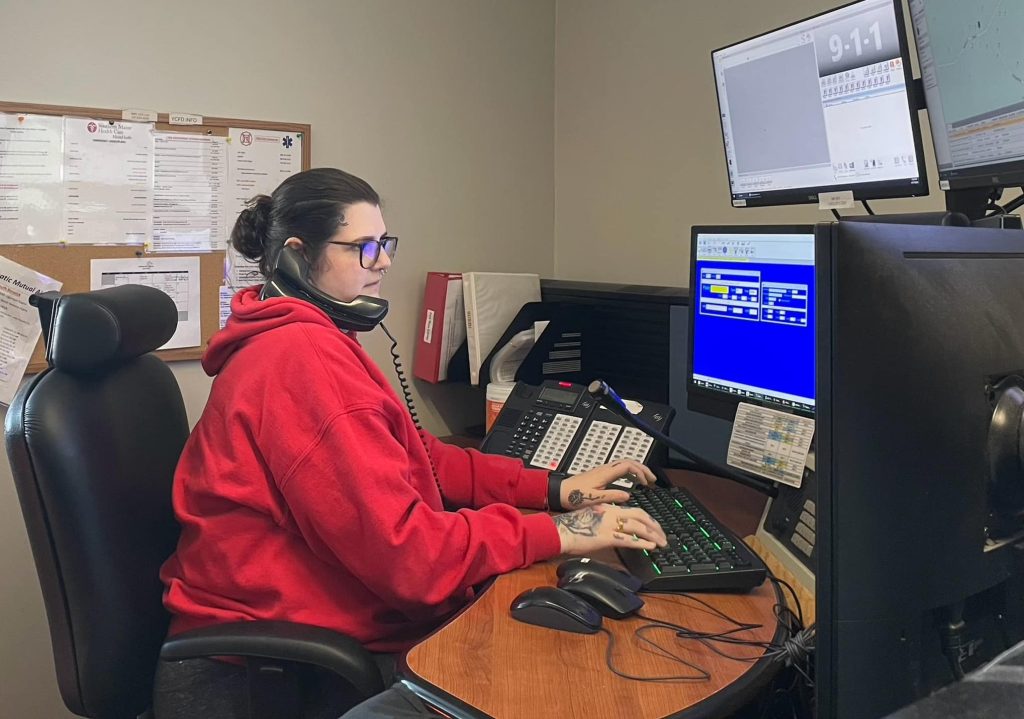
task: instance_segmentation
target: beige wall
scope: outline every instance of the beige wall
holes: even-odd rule
[[[186,0],[163,4],[118,0],[101,3],[41,0],[37,3],[4,1],[0,33],[0,96],[3,100],[103,107],[132,107],[312,123],[313,164],[341,166],[368,179],[383,195],[388,229],[402,238],[401,251],[384,291],[393,305],[387,324],[398,339],[407,368],[412,366],[414,327],[425,271],[504,270],[552,274],[554,0],[299,0],[288,4],[263,0]],[[9,469],[3,460],[0,477],[0,716],[39,719],[69,716],[57,696],[45,616]],[[482,396],[467,390],[444,396],[426,387],[418,405],[429,429],[444,429],[437,411],[455,427],[482,420]],[[205,401],[210,383],[196,363],[178,363],[174,368],[194,423]],[[385,343],[373,333],[365,342],[381,365],[391,366]]]
[[[837,6],[840,0],[558,0],[556,25],[555,236],[555,272],[559,278],[677,286],[688,285],[689,228],[695,224],[807,223],[831,219],[831,215],[811,206],[736,210],[731,207],[710,57],[711,50]],[[871,203],[876,212],[914,212],[941,209],[929,139],[926,139],[933,197]]]

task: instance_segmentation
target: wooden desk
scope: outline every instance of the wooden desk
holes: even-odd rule
[[[603,719],[724,716],[746,703],[775,670],[768,662],[746,663],[723,658],[696,641],[678,639],[670,629],[658,630],[649,637],[712,674],[710,680],[664,683],[630,681],[614,675],[606,666],[607,634],[577,635],[524,624],[511,619],[508,608],[518,593],[540,585],[555,585],[557,559],[498,577],[472,605],[409,652],[400,671],[404,678],[424,695],[460,716],[502,718],[543,717]],[[694,670],[658,656],[636,639],[634,630],[649,622],[635,617],[623,620],[605,619],[604,626],[615,635],[615,665],[622,671],[641,676],[689,674]],[[747,594],[696,594],[737,621],[762,624],[761,628],[744,633],[743,637],[758,641],[772,641],[778,631],[772,607],[780,600],[770,582]],[[645,595],[648,604],[640,611],[650,617],[705,631],[725,630],[732,626],[689,598],[673,595]],[[716,649],[755,661],[762,650],[720,643]],[[717,513],[709,494],[685,479],[683,483]],[[763,501],[755,496],[741,513],[756,516]],[[613,550],[595,558],[619,565]],[[754,492],[738,486],[743,494]]]

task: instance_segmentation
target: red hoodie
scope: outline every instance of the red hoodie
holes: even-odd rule
[[[424,432],[429,457],[408,412],[378,368],[355,340],[339,331],[322,311],[303,301],[283,298],[260,301],[255,287],[235,295],[227,327],[213,337],[202,361],[206,373],[216,376],[206,408],[186,444],[174,477],[173,502],[182,530],[176,553],[164,564],[165,605],[173,614],[171,634],[207,625],[239,620],[288,620],[332,628],[355,638],[374,651],[401,651],[417,640],[468,599],[471,586],[491,577],[556,555],[561,548],[557,529],[546,513],[523,515],[510,505],[543,508],[547,489],[546,472],[525,469],[518,461],[446,445]],[[450,505],[480,508],[445,512],[431,469],[432,458],[445,496]]]

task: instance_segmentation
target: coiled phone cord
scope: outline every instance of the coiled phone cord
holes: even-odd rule
[[[391,342],[390,352],[397,377],[399,381],[404,401],[407,407],[421,442],[427,455],[434,481],[444,506],[448,508],[447,504],[430,450],[424,435],[424,430],[419,421],[412,394],[405,376],[400,357],[397,351],[398,342],[382,322],[380,327]]]

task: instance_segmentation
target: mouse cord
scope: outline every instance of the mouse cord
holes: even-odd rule
[[[776,613],[777,618],[786,628],[791,636],[795,635],[805,628],[804,618],[800,601],[794,589],[789,583],[782,579],[777,577],[769,569],[767,573],[768,578],[779,590],[781,595],[781,587],[785,587],[789,592],[793,599],[793,605],[796,610],[796,615],[786,604],[776,605],[780,609]],[[783,619],[783,614],[787,616]]]
[[[404,374],[400,357],[397,351],[398,342],[382,322],[380,327],[391,342],[390,352],[395,371],[401,387],[404,401],[408,409],[422,445],[427,455],[432,474],[443,505],[447,508],[447,504],[435,466],[424,434],[424,430],[419,421],[412,394]]]
[[[664,599],[678,596],[700,604],[713,614],[732,624],[736,628],[720,632],[702,632],[660,620],[638,613],[640,617],[676,628],[679,638],[698,640],[712,651],[726,658],[746,663],[753,663],[765,657],[793,667],[812,686],[813,681],[803,667],[814,648],[814,627],[804,628],[802,610],[795,591],[791,585],[769,572],[768,577],[778,587],[785,587],[793,597],[796,614],[784,604],[777,603],[772,607],[777,623],[786,630],[786,636],[780,643],[749,640],[731,635],[758,628],[763,625],[740,622],[698,597],[687,593],[660,595]],[[711,642],[725,643],[766,649],[765,654],[755,658],[732,656],[712,646]]]
[[[747,628],[736,628],[715,633],[701,632],[682,626],[654,619],[645,615],[637,614],[641,618],[657,622],[662,626],[673,629],[677,637],[681,639],[697,641],[715,654],[734,661],[751,664],[766,656],[767,652],[754,657],[747,657],[732,655],[718,648],[715,643],[730,644],[766,650],[777,650],[777,646],[771,643],[733,637],[729,635],[751,630]]]
[[[635,636],[644,644],[654,648],[641,647],[646,651],[686,666],[694,670],[694,674],[683,675],[643,676],[634,675],[617,668],[614,661],[615,635],[607,629],[603,628],[598,630],[607,635],[608,639],[605,658],[606,664],[611,672],[622,678],[635,681],[662,683],[709,681],[712,675],[701,667],[688,661],[644,635],[652,630],[669,628],[662,624],[648,624],[637,628],[634,632]]]
[[[784,602],[776,602],[773,606],[773,613],[776,619],[777,625],[786,630],[787,638],[794,636],[804,629],[802,610],[795,591],[791,585],[775,576],[769,570],[768,577],[776,586],[782,595],[780,585],[785,588],[792,594],[797,611],[796,615]],[[709,612],[741,629],[752,629],[759,628],[764,625],[741,622],[731,617],[707,602],[692,594],[686,593],[673,593],[671,594],[658,594],[660,598],[667,599],[677,597],[681,597],[699,604]],[[732,631],[715,634],[703,634],[707,637],[736,633]],[[732,643],[739,643],[746,640],[737,640]]]
[[[755,623],[742,622],[730,616],[706,601],[690,593],[672,593],[668,594],[648,593],[646,596],[667,600],[673,600],[677,598],[688,600],[698,604],[707,612],[733,625],[735,628],[724,632],[712,633],[703,633],[709,636],[726,636],[737,632],[761,628],[763,625]],[[662,620],[649,617],[644,617],[651,621],[671,624]],[[688,628],[679,627],[684,631],[702,634]],[[671,602],[678,604],[680,602]]]
[[[768,650],[777,650],[779,646],[770,642],[742,638],[734,635],[760,628],[764,625],[738,621],[707,602],[689,593],[681,593],[674,595],[697,603],[710,613],[732,624],[733,628],[717,632],[706,632],[652,617],[641,613],[637,615],[649,621],[656,622],[675,630],[678,638],[698,641],[714,653],[728,659],[745,663],[753,663],[765,656],[743,657],[729,654],[716,647],[713,643],[731,644]]]

